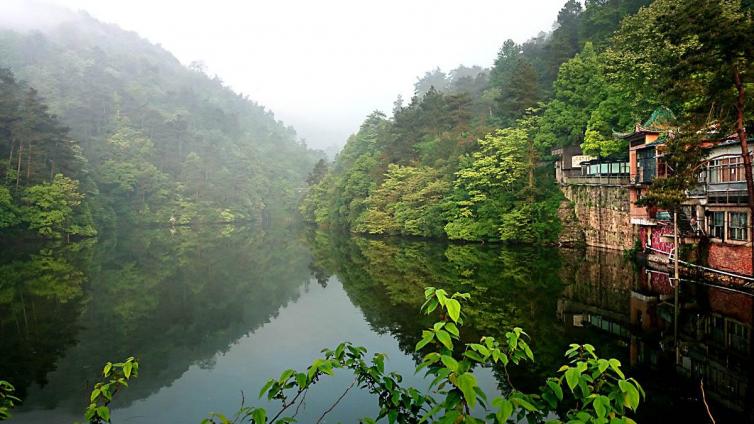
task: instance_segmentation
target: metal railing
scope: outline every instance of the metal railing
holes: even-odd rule
[[[628,176],[609,176],[593,175],[591,176],[578,175],[574,176],[563,176],[563,182],[567,184],[584,185],[621,186],[626,186],[629,182]]]
[[[687,267],[699,269],[705,271],[740,279],[747,282],[743,286],[749,288],[754,287],[754,278],[740,274],[734,273],[690,263],[684,260],[678,259],[678,263]],[[672,248],[670,252],[668,252],[648,246],[645,246],[648,250],[667,255],[669,263],[675,262],[675,248]]]

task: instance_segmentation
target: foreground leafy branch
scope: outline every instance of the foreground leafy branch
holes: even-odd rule
[[[90,395],[90,403],[85,412],[85,417],[90,424],[95,424],[110,423],[111,412],[109,406],[113,398],[120,390],[128,387],[128,380],[138,377],[139,362],[133,357],[130,357],[124,362],[115,363],[107,362],[103,369],[103,376],[106,380],[96,383]]]
[[[4,380],[0,380],[0,421],[9,419],[11,415],[9,411],[18,403],[21,402],[19,398],[12,394],[16,392],[14,386],[10,383]]]
[[[296,415],[310,388],[325,376],[333,375],[336,369],[350,370],[355,376],[354,384],[374,395],[379,407],[378,416],[362,418],[361,423],[370,424],[386,419],[388,423],[502,423],[525,420],[536,423],[597,423],[624,424],[635,423],[627,414],[636,410],[645,394],[638,382],[631,378],[626,379],[618,360],[598,358],[594,346],[573,344],[565,355],[569,362],[558,370],[558,377],[549,377],[536,393],[525,393],[510,386],[509,391],[491,400],[478,384],[474,368],[501,367],[507,377],[507,366],[535,360],[528,342],[528,335],[519,327],[505,333],[503,338],[483,337],[476,343],[461,343],[461,331],[464,321],[462,303],[471,297],[466,293],[449,294],[444,290],[430,287],[425,290],[425,301],[420,310],[426,314],[438,313],[440,319],[430,328],[424,330],[415,350],[424,355],[416,369],[432,380],[427,390],[401,386],[403,377],[396,373],[385,373],[385,355],[378,353],[366,361],[367,349],[344,342],[335,348],[322,350],[324,357],[315,360],[303,371],[284,370],[279,377],[268,380],[259,394],[260,398],[280,401],[281,407],[274,415],[259,407],[243,407],[230,419],[221,414],[213,413],[202,424],[251,423],[255,424],[296,422]],[[320,416],[320,421],[341,401],[352,385]]]
[[[213,411],[201,424],[281,424],[297,422],[297,416],[311,388],[323,378],[334,375],[336,370],[350,371],[354,377],[353,383],[319,416],[318,423],[337,407],[351,389],[357,387],[373,395],[379,408],[376,416],[361,418],[360,423],[371,424],[379,422],[416,424],[423,423],[455,424],[464,423],[489,423],[500,424],[510,422],[588,424],[627,424],[636,423],[627,415],[636,411],[645,394],[638,382],[625,376],[617,359],[605,359],[598,357],[592,344],[572,344],[565,354],[567,362],[534,393],[525,393],[515,388],[508,373],[508,366],[535,360],[528,342],[529,337],[521,328],[515,327],[501,338],[486,336],[473,343],[464,343],[460,334],[465,320],[461,304],[471,298],[467,293],[448,294],[444,289],[425,288],[425,301],[420,310],[426,314],[437,313],[440,319],[424,331],[414,350],[422,356],[416,372],[424,371],[424,377],[431,380],[428,388],[423,390],[403,385],[403,376],[394,372],[385,372],[385,354],[376,353],[367,358],[367,349],[345,342],[332,349],[323,349],[323,355],[303,370],[286,369],[278,377],[267,380],[259,394],[259,398],[279,402],[280,406],[274,411],[261,407],[244,405],[231,417]],[[111,418],[109,405],[116,393],[129,385],[127,381],[137,376],[139,363],[132,357],[121,363],[107,363],[102,371],[105,381],[97,383],[91,393],[85,416],[89,423],[109,423]],[[508,389],[492,398],[480,387],[474,371],[478,368],[495,368],[502,371],[508,381]],[[18,399],[12,396],[13,386],[0,381],[0,420],[9,417],[8,411]]]

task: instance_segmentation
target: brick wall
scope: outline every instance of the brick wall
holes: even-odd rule
[[[649,231],[651,232],[651,247],[664,252],[671,252],[674,248],[674,243],[672,237],[674,232],[672,223],[659,222],[658,225],[650,228],[645,226],[642,230]]]
[[[584,231],[586,245],[619,250],[629,249],[633,247],[635,238],[634,231],[630,223],[629,208],[630,207],[628,190],[618,186],[603,186],[569,185],[561,185],[565,197],[573,202],[576,216]]]
[[[751,297],[741,294],[728,292],[717,289],[711,289],[709,292],[710,307],[713,312],[719,313],[729,318],[733,318],[744,323],[752,323],[752,309],[754,306],[754,302]]]
[[[734,272],[741,274],[750,275],[752,270],[751,263],[751,256],[752,252],[750,246],[742,245],[736,245],[724,244],[712,242],[709,246],[709,251],[708,262],[710,267],[727,271]]]

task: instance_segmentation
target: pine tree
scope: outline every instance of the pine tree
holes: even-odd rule
[[[536,71],[532,65],[526,59],[520,58],[517,62],[516,66],[512,71],[508,79],[503,83],[500,94],[497,100],[497,107],[499,116],[504,126],[510,126],[525,113],[526,109],[535,105],[540,98],[540,89]]]

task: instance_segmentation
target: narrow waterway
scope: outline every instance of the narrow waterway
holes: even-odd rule
[[[141,363],[140,376],[114,401],[113,423],[197,423],[211,411],[233,413],[243,402],[254,405],[264,380],[287,368],[303,368],[325,348],[346,340],[389,355],[386,368],[402,373],[410,384],[425,384],[412,372],[417,360],[412,349],[431,320],[418,314],[426,285],[471,293],[464,332],[471,338],[500,334],[517,325],[530,334],[536,362],[510,370],[517,389],[534,390],[563,363],[563,353],[570,342],[595,344],[600,355],[618,357],[645,388],[650,399],[640,408],[639,422],[685,421],[706,422],[699,385],[702,379],[713,411],[719,419],[745,421],[752,404],[750,358],[753,302],[748,296],[697,285],[686,285],[680,290],[679,351],[673,349],[673,289],[664,275],[637,268],[616,252],[449,244],[399,239],[381,240],[345,236],[302,229],[264,229],[227,227],[134,230],[82,243],[4,246],[0,259],[0,378],[13,382],[23,400],[11,423],[62,423],[82,420],[90,389],[105,362],[137,356]],[[318,385],[297,415],[301,422],[314,422],[353,380],[342,372]],[[377,411],[367,394],[352,390],[323,422],[354,422]],[[482,385],[489,391],[505,389],[507,382],[497,370],[482,370]]]

